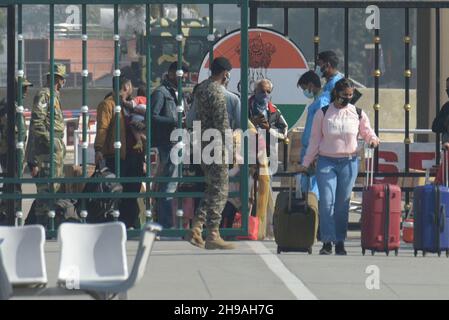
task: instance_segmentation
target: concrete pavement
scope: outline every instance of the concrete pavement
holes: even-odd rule
[[[320,245],[316,243],[312,256],[305,253],[288,253],[276,254],[276,246],[273,241],[253,242],[238,242],[238,249],[224,252],[200,250],[183,241],[157,241],[154,246],[144,279],[129,292],[129,299],[172,300],[253,300],[342,299],[449,299],[449,259],[433,255],[413,257],[412,246],[403,244],[398,257],[381,254],[362,256],[356,232],[352,232],[351,239],[347,242],[348,256],[318,256]],[[56,241],[48,241],[45,250],[49,281],[48,288],[39,290],[17,289],[15,299],[90,299],[89,295],[61,289],[55,289],[59,255]],[[135,256],[137,245],[137,241],[127,241],[128,263],[131,268]],[[367,289],[376,283],[373,272],[370,268],[378,271],[379,281],[379,289]]]

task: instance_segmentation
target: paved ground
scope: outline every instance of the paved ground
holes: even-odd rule
[[[283,300],[306,299],[449,299],[449,259],[434,255],[414,257],[412,248],[406,244],[402,247],[398,257],[381,254],[362,256],[356,232],[352,232],[348,245],[348,256],[318,256],[320,246],[316,244],[313,255],[302,253],[284,253],[277,256],[275,243],[271,241],[259,242],[238,242],[238,249],[226,252],[208,251],[198,249],[182,241],[157,241],[154,245],[149,264],[143,281],[128,293],[130,299],[192,300],[227,299]],[[46,244],[46,257],[49,281],[48,289],[17,289],[15,299],[89,299],[90,296],[55,288],[58,263],[58,244],[52,240]],[[366,270],[371,266],[377,267],[379,272],[379,289],[369,290],[366,285],[367,278],[374,275]],[[130,240],[127,245],[128,263],[131,267],[138,243]]]

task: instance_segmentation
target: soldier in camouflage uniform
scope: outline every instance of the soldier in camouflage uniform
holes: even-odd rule
[[[26,159],[32,176],[39,178],[50,178],[50,145],[51,147],[50,135],[50,73],[47,73],[47,85],[39,91],[34,98],[29,131],[29,141],[27,145],[26,155]],[[65,125],[60,100],[60,91],[65,83],[65,66],[56,64],[54,67],[54,138],[54,177],[63,177],[63,167],[66,149],[63,139],[65,129]],[[39,223],[46,224],[52,201],[47,199],[36,199],[35,213]],[[47,193],[51,192],[53,187],[54,192],[58,192],[60,188],[60,184],[36,184],[37,189],[37,193]]]
[[[219,228],[222,213],[228,198],[228,166],[225,159],[226,155],[224,146],[225,130],[229,128],[229,123],[225,96],[221,86],[229,77],[229,73],[232,67],[229,61],[223,57],[219,57],[214,60],[211,66],[211,77],[200,84],[195,88],[194,95],[194,102],[197,115],[197,120],[201,121],[201,127],[202,133],[208,129],[216,129],[220,131],[223,143],[223,147],[220,155],[221,163],[204,164],[203,160],[201,165],[205,178],[205,188],[204,197],[201,201],[198,208],[194,219],[192,228],[187,234],[186,239],[192,244],[199,247],[209,249],[234,249],[235,245],[225,241],[220,237]],[[208,233],[205,243],[202,237],[202,228],[206,223]],[[203,148],[209,143],[203,142]]]
[[[7,127],[8,120],[7,117],[7,102],[5,97],[0,103],[0,164],[2,172],[6,174],[7,168],[7,156],[8,150]],[[34,85],[25,78],[23,78],[22,85],[22,100],[24,100],[27,95],[28,88]],[[22,112],[22,124],[21,131],[24,144],[26,141],[26,129],[25,118]],[[6,201],[0,201],[0,215],[6,212]],[[18,87],[18,80],[16,77],[16,95],[15,106],[17,109]],[[15,132],[16,134],[16,143],[20,126],[16,124]],[[17,190],[21,191],[21,186],[17,184]],[[0,221],[4,218],[0,216]]]

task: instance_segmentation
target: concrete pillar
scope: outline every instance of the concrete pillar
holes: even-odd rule
[[[435,25],[435,9],[419,9],[417,21],[417,114],[417,128],[427,129],[431,127],[432,122],[436,114],[436,61],[435,50],[436,46]],[[445,90],[446,79],[449,77],[449,9],[440,9],[440,104],[438,110],[448,99]],[[428,137],[424,136],[419,136],[417,141],[435,141],[435,134]]]

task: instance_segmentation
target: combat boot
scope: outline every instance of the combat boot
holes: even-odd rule
[[[196,218],[194,218],[191,229],[187,231],[185,238],[185,240],[189,242],[193,245],[204,249],[205,247],[205,242],[202,237],[203,226],[203,222]]]
[[[218,227],[213,227],[215,228],[208,228],[208,233],[205,244],[205,249],[211,250],[218,249],[234,249],[236,248],[235,244],[228,242],[225,241],[221,238]]]

